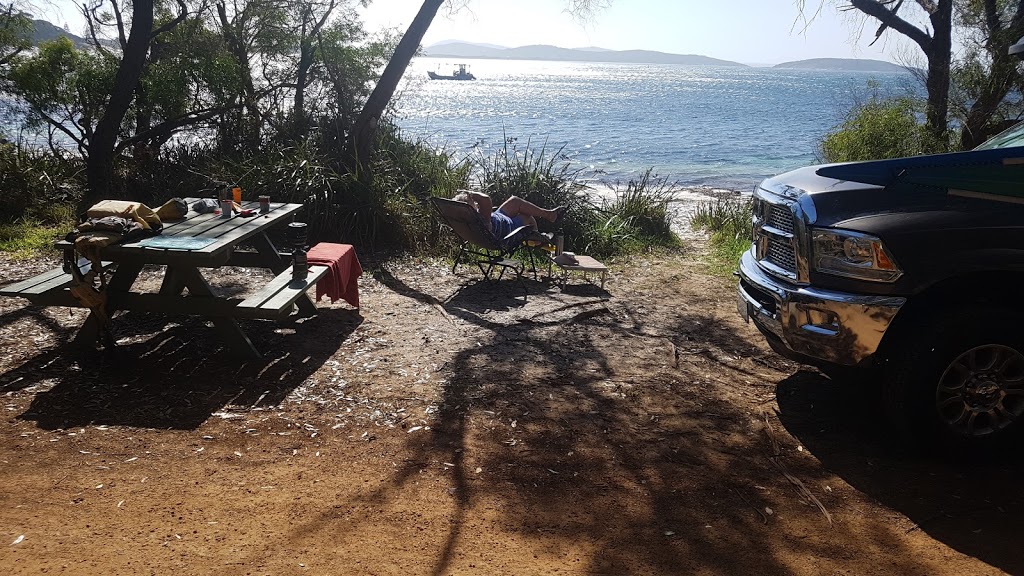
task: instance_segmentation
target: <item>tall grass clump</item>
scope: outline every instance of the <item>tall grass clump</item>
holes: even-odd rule
[[[634,252],[650,246],[678,246],[678,238],[671,232],[671,186],[648,171],[639,178],[628,183],[623,191],[616,190],[614,198],[595,202],[593,191],[578,181],[579,170],[572,168],[560,149],[552,153],[545,146],[533,147],[530,141],[520,146],[515,138],[506,138],[503,146],[490,157],[480,156],[473,165],[478,187],[490,196],[496,207],[514,194],[546,209],[564,205],[567,209],[561,228],[565,249],[600,257]],[[541,230],[548,228],[542,221]]]
[[[601,208],[594,210],[600,217],[587,236],[586,249],[588,253],[607,255],[623,252],[634,252],[649,246],[678,247],[680,239],[671,231],[671,224],[674,214],[670,207],[674,198],[673,184],[654,175],[653,170],[649,168],[637,179],[628,181],[624,189],[616,188],[612,199],[604,202]]]
[[[546,146],[534,147],[529,139],[521,146],[514,137],[506,137],[503,146],[495,151],[492,156],[477,155],[472,163],[473,179],[480,190],[490,196],[495,208],[512,196],[517,196],[544,208],[567,207],[562,226],[566,246],[574,246],[584,238],[586,224],[591,221],[585,186],[577,181],[579,171],[572,168],[559,149],[553,154],[549,153]],[[546,229],[546,223],[540,223],[542,231]]]
[[[69,204],[73,205],[82,194],[84,174],[81,163],[63,154],[44,151],[11,143],[0,143],[0,221],[12,222],[19,221],[38,221],[45,224],[59,224],[64,215],[59,210],[55,217],[54,207]]]
[[[74,206],[81,193],[80,164],[65,156],[9,143],[0,143],[0,251],[9,253],[16,259],[32,258],[44,253],[53,254],[53,243],[67,233],[75,223]]]
[[[698,203],[691,218],[691,225],[693,229],[710,233],[712,253],[712,267],[715,271],[728,273],[735,269],[736,264],[740,257],[751,245],[752,199],[731,199],[719,198],[712,201]]]

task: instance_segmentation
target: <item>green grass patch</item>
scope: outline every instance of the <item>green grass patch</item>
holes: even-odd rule
[[[46,254],[53,255],[54,251],[53,246],[54,242],[64,237],[72,229],[70,224],[63,224],[44,223],[34,220],[23,219],[15,222],[0,224],[0,250],[16,260],[21,260],[33,258]]]

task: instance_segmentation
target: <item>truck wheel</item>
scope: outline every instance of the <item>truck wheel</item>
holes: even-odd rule
[[[1004,310],[975,309],[939,317],[908,336],[909,343],[896,363],[895,375],[883,391],[885,411],[898,428],[927,441],[937,440],[948,447],[963,448],[982,448],[1002,442],[1012,434],[1019,434],[1024,420],[1024,338],[1008,327],[1020,325],[1010,319],[1018,315]]]

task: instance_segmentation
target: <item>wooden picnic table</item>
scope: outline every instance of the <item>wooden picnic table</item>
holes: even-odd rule
[[[190,210],[184,219],[165,223],[160,234],[134,242],[105,247],[99,252],[104,266],[115,268],[106,288],[107,314],[122,310],[191,315],[211,318],[215,328],[233,352],[244,357],[259,358],[260,354],[238,324],[238,318],[280,319],[289,315],[296,305],[302,313],[313,314],[317,309],[305,291],[327,272],[325,266],[310,266],[306,279],[293,281],[291,277],[291,255],[277,250],[267,233],[271,228],[287,223],[303,206],[299,204],[272,203],[268,214],[259,214],[258,201],[242,203],[242,209],[253,209],[258,213],[251,217],[234,216],[226,218],[214,213],[200,214]],[[0,295],[25,297],[37,305],[84,307],[70,292],[73,281],[72,275],[59,268],[0,289]],[[220,296],[211,289],[201,269],[233,266],[271,269],[277,276],[244,301]],[[134,291],[132,287],[146,265],[164,266],[164,278],[157,292]],[[95,343],[101,326],[97,313],[93,310],[74,339],[79,343]],[[62,241],[55,244],[60,251],[74,250],[70,243]],[[197,199],[184,199],[191,206]],[[244,242],[250,249],[239,248]]]

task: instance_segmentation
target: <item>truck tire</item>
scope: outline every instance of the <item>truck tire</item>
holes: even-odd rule
[[[1012,310],[976,307],[953,313],[940,314],[916,326],[912,333],[904,333],[904,344],[894,358],[893,376],[883,387],[883,408],[896,429],[924,443],[958,450],[981,450],[993,448],[1020,434],[1024,417],[1024,333],[1014,329],[1024,317]]]

